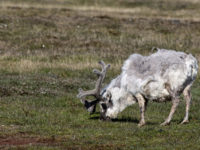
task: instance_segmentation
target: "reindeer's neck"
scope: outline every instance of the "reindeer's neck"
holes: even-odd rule
[[[116,88],[121,88],[121,75],[118,76],[110,82],[110,83],[107,88],[109,88],[107,89],[118,87]]]

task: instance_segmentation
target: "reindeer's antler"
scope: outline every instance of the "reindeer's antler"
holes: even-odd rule
[[[96,105],[101,99],[101,90],[103,81],[106,75],[107,70],[110,66],[110,64],[106,65],[103,61],[100,61],[99,64],[101,65],[102,69],[102,71],[100,71],[96,69],[93,70],[94,73],[99,77],[96,83],[95,88],[95,89],[87,91],[83,91],[82,89],[79,89],[79,94],[76,96],[81,99],[81,101],[85,106],[87,110],[91,113],[95,112]],[[87,102],[89,101],[85,100],[86,96],[93,96],[97,99],[93,101],[91,102]]]

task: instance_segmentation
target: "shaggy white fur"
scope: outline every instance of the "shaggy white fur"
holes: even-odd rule
[[[196,59],[190,54],[182,53],[184,52],[179,52],[172,50],[159,49],[157,52],[149,56],[143,56],[138,54],[134,54],[129,57],[124,63],[122,68],[122,72],[117,78],[113,79],[109,85],[107,86],[106,91],[102,96],[106,97],[108,90],[112,96],[111,101],[112,99],[112,106],[108,107],[105,115],[111,118],[115,118],[119,112],[123,111],[127,106],[134,104],[138,99],[134,97],[139,93],[146,99],[159,102],[170,100],[172,96],[170,92],[175,93],[180,95],[187,86],[193,83],[197,75],[198,69],[198,63]]]

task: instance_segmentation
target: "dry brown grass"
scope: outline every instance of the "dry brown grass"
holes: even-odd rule
[[[50,9],[69,9],[77,11],[81,11],[82,13],[91,14],[96,14],[107,15],[108,13],[113,16],[122,17],[128,17],[132,16],[143,17],[157,18],[174,19],[189,20],[196,21],[200,21],[200,10],[198,9],[184,9],[169,11],[156,9],[147,7],[148,6],[137,6],[133,8],[123,8],[119,6],[115,7],[97,6],[99,5],[93,6],[77,6],[71,5],[51,4],[33,4],[21,2],[22,3],[16,3],[4,1],[3,1],[1,2],[0,3],[0,7],[4,9],[11,7],[18,8],[31,8]],[[190,3],[198,4],[199,6],[199,1],[193,0],[194,1],[190,1]],[[185,0],[180,1],[180,0],[176,2],[187,2],[189,1]]]
[[[78,62],[76,63],[75,64],[73,59],[69,60],[65,60],[54,62],[46,62],[36,61],[32,60],[29,58],[22,59],[16,62],[4,60],[3,61],[1,56],[0,59],[1,62],[0,65],[1,70],[6,70],[6,71],[11,73],[13,72],[22,74],[25,73],[39,73],[42,69],[47,68],[51,70],[58,68],[60,69],[67,70],[67,69],[72,70],[81,70],[89,68],[93,69],[91,68],[98,68],[99,66],[97,62],[99,61],[97,60],[88,60],[86,59],[83,64],[83,62]],[[122,63],[118,62],[120,63],[111,64],[113,68],[120,68],[122,64]]]
[[[24,2],[16,3],[9,1],[1,1],[0,29],[2,36],[0,40],[0,49],[2,54],[0,57],[1,62],[0,65],[2,70],[12,72],[37,72],[44,68],[56,68],[80,70],[86,68],[92,68],[97,67],[97,60],[104,59],[112,64],[118,70],[126,58],[132,53],[140,53],[148,55],[152,53],[151,48],[156,47],[180,50],[194,54],[198,59],[200,54],[199,50],[200,44],[200,40],[199,36],[200,30],[200,16],[199,9],[188,9],[166,10],[155,9],[147,5],[137,6],[133,8],[100,6],[101,5],[89,6],[52,4],[28,3]],[[173,2],[176,4],[179,2],[188,2],[186,0]],[[199,4],[196,0],[190,2]]]

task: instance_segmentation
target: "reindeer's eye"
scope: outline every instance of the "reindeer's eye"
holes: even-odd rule
[[[113,105],[113,101],[111,99],[107,102],[109,102],[108,105],[110,107],[114,106]]]
[[[108,91],[106,96],[109,101],[112,97],[112,95],[110,91]]]

